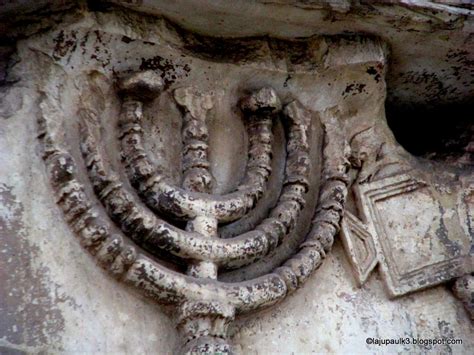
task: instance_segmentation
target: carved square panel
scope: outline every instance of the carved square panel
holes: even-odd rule
[[[438,284],[464,274],[468,271],[473,271],[472,238],[462,225],[467,223],[472,209],[465,189],[444,189],[416,179],[408,175],[400,175],[356,186],[355,191],[358,196],[361,209],[366,217],[369,227],[372,231],[382,274],[391,295],[396,296]],[[453,198],[453,194],[457,194],[457,198]]]

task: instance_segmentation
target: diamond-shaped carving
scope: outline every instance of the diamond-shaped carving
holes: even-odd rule
[[[407,174],[403,174],[355,186],[355,190],[363,217],[366,224],[346,212],[345,223],[343,230],[343,239],[358,280],[362,284],[370,271],[367,267],[367,257],[361,257],[361,251],[368,248],[355,245],[357,240],[366,240],[372,234],[380,269],[388,290],[391,296],[398,296],[435,285],[461,276],[474,270],[472,247],[472,231],[467,230],[461,226],[473,221],[470,212],[472,208],[472,186],[466,187],[460,185],[440,186],[422,181]]]
[[[369,275],[376,265],[378,261],[373,237],[366,225],[350,212],[346,210],[341,228],[341,233],[343,244],[353,269],[354,275],[359,286],[365,283]]]

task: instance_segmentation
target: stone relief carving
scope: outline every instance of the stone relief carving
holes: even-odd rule
[[[318,269],[340,231],[358,283],[363,285],[377,264],[391,296],[398,296],[452,280],[454,292],[472,314],[472,232],[473,188],[470,170],[444,183],[428,181],[417,166],[377,122],[377,114],[363,111],[383,95],[386,48],[380,41],[361,37],[317,37],[292,41],[269,39],[233,40],[228,53],[219,53],[220,41],[164,28],[145,41],[134,33],[132,37],[115,34],[112,28],[92,32],[87,21],[57,31],[54,40],[38,39],[35,64],[44,64],[39,104],[38,133],[43,158],[57,205],[83,248],[118,281],[128,284],[160,303],[172,305],[176,311],[176,326],[182,336],[180,352],[232,352],[227,330],[236,316],[271,306],[295,291]],[[232,132],[222,139],[239,146],[231,160],[238,161],[235,176],[225,177],[214,155],[218,143],[213,134],[218,123],[228,124]],[[115,53],[88,53],[84,48],[67,45],[72,37],[78,43],[105,40]],[[352,184],[358,208],[345,208],[348,191]],[[65,85],[78,96],[62,98]],[[212,84],[207,84],[200,73],[208,69]],[[74,73],[72,81],[62,82],[63,72]],[[341,71],[353,81],[337,83]],[[293,48],[305,54],[296,59]]]
[[[440,179],[435,182],[424,179],[424,174],[417,170],[407,173],[397,174],[370,182],[358,183],[353,186],[362,221],[348,211],[345,212],[341,236],[359,286],[364,284],[372,270],[378,264],[390,296],[399,296],[455,279],[454,292],[463,302],[471,317],[473,316],[472,302],[468,301],[472,294],[471,280],[474,269],[472,231],[469,227],[472,223],[472,173],[462,174],[456,179],[445,181]]]
[[[93,121],[97,119],[92,112],[82,112],[81,149],[90,180],[98,199],[123,232],[113,232],[113,225],[89,201],[86,189],[77,177],[77,164],[63,145],[61,127],[54,127],[45,111],[40,120],[40,137],[44,147],[44,156],[58,203],[71,227],[79,237],[82,244],[105,269],[124,281],[134,285],[161,302],[176,304],[180,313],[178,325],[185,339],[183,351],[229,352],[230,348],[225,339],[227,326],[237,313],[247,312],[276,302],[303,283],[320,264],[326,252],[330,250],[341,219],[347,188],[344,141],[332,134],[337,128],[335,119],[330,115],[325,126],[325,147],[323,151],[323,179],[318,206],[311,231],[297,254],[271,274],[241,283],[224,283],[216,280],[219,267],[233,268],[244,265],[274,249],[294,227],[305,204],[305,195],[308,189],[309,158],[307,137],[310,113],[294,101],[286,105],[283,114],[288,123],[287,155],[284,182],[278,202],[270,214],[255,230],[231,239],[218,239],[218,222],[235,220],[244,215],[262,194],[271,168],[272,118],[282,108],[277,95],[271,88],[264,88],[243,99],[241,106],[249,121],[249,147],[247,168],[244,180],[235,192],[223,196],[199,195],[210,189],[212,176],[208,169],[206,111],[213,107],[207,95],[197,95],[186,88],[174,92],[177,104],[185,107],[183,131],[183,188],[170,185],[160,168],[153,166],[141,142],[143,130],[140,125],[143,112],[143,99],[151,98],[162,89],[161,79],[146,71],[129,77],[118,84],[123,97],[122,111],[119,123],[123,157],[130,180],[153,211],[162,212],[187,221],[186,229],[181,230],[166,222],[150,211],[127,189],[105,159],[100,147],[100,139]],[[126,236],[152,253],[158,248],[188,261],[187,276],[164,267],[129,243]]]
[[[248,142],[245,172],[236,187],[223,194],[213,193],[214,178],[209,157],[209,115],[225,103],[211,92],[178,82],[170,89],[160,73],[143,67],[137,71],[127,69],[113,76],[115,93],[109,90],[107,94],[115,96],[120,103],[120,113],[114,127],[104,120],[108,96],[95,97],[101,86],[93,82],[101,75],[88,71],[77,108],[77,133],[67,132],[65,114],[54,107],[54,97],[61,94],[55,86],[47,93],[40,104],[39,133],[44,159],[56,198],[70,227],[78,237],[81,244],[101,266],[119,280],[132,285],[159,302],[174,305],[178,311],[177,326],[183,338],[181,351],[187,353],[199,351],[227,353],[231,351],[226,329],[234,317],[276,303],[295,290],[318,268],[331,248],[340,226],[348,184],[348,147],[343,134],[337,107],[316,112],[306,108],[290,93],[282,95],[270,86],[244,88],[232,111],[243,117]],[[169,166],[155,162],[145,144],[147,131],[143,121],[166,120],[166,113],[149,109],[158,100],[174,101],[174,110],[182,119],[181,138],[181,184],[169,177]],[[310,185],[310,173],[316,174],[320,168],[321,172],[317,202],[310,229],[304,239],[284,262],[259,276],[236,282],[219,280],[219,273],[250,264],[276,250],[301,222],[301,212],[305,208]],[[270,176],[273,172],[275,144],[286,144],[286,156],[279,162],[283,167],[277,199],[262,218],[244,232],[229,238],[219,238],[219,225],[240,220],[255,208],[265,193]],[[316,126],[321,128],[317,134],[322,138],[321,165],[312,168],[310,153],[310,130]],[[113,162],[107,151],[111,140],[117,140],[120,162]],[[77,136],[80,155],[72,153],[68,134]],[[274,124],[283,125],[285,134],[275,143],[273,129]],[[103,130],[108,124],[115,137]]]
[[[345,211],[344,218],[341,229],[342,240],[355,275],[357,282],[359,286],[363,285],[378,262],[374,240],[367,226],[349,211]]]
[[[364,282],[377,260],[384,276],[389,293],[393,296],[397,296],[446,281],[474,271],[471,254],[471,236],[461,228],[469,224],[470,214],[461,213],[460,209],[472,208],[464,197],[467,193],[462,187],[434,186],[406,174],[402,174],[355,186],[360,206],[369,227],[367,227],[352,215],[348,213],[344,236],[350,254],[355,253],[355,257],[351,259],[357,268],[365,267],[365,273],[358,277],[360,283]],[[372,240],[357,248],[351,245],[359,236],[361,228],[365,233],[363,238]],[[365,251],[368,255],[365,259],[358,255]],[[375,244],[377,253],[371,246]],[[373,233],[366,232],[369,228]]]

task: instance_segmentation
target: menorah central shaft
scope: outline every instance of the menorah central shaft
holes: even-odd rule
[[[212,190],[212,183],[214,179],[210,171],[207,118],[208,112],[213,106],[212,96],[189,87],[174,90],[174,99],[184,112],[183,119],[182,135],[183,145],[182,162],[183,176],[182,187],[189,192],[203,193],[210,194]],[[233,305],[217,301],[203,301],[189,300],[180,306],[181,317],[180,329],[186,340],[183,350],[184,353],[208,352],[229,353],[229,344],[223,339],[226,335],[228,322],[233,319],[235,310]],[[216,215],[202,213],[187,221],[186,230],[192,232],[200,234],[203,238],[218,238],[218,219]],[[214,261],[203,259],[205,260],[191,260],[187,271],[187,275],[200,279],[208,279],[217,280],[218,266]]]
[[[213,177],[209,169],[208,152],[208,131],[206,121],[208,110],[212,108],[212,101],[209,96],[198,93],[189,88],[175,90],[174,95],[176,101],[184,111],[184,121],[182,133],[183,141],[183,188],[190,192],[210,193]],[[244,183],[249,186],[253,185],[257,186],[265,182],[271,170],[271,145],[272,137],[271,128],[273,115],[281,109],[281,104],[275,92],[269,88],[264,88],[241,100],[241,109],[247,117],[250,131],[254,133],[249,139],[249,159]],[[181,331],[186,335],[194,335],[185,345],[186,353],[204,352],[209,353],[230,353],[230,346],[226,340],[228,323],[234,318],[235,306],[228,303],[213,300],[185,302],[181,307],[181,311],[184,316],[181,325]],[[218,238],[217,228],[219,220],[217,214],[210,214],[202,213],[187,222],[186,229],[209,238]],[[207,260],[192,261],[187,271],[188,275],[198,278],[217,279],[218,271],[217,263]],[[206,310],[205,315],[201,314],[201,309]]]
[[[183,173],[183,188],[188,191],[202,193],[211,193],[213,177],[209,169],[210,164],[208,157],[208,139],[209,135],[206,121],[208,112],[213,106],[212,95],[204,94],[190,87],[176,89],[174,92],[174,98],[184,112],[182,133],[183,145],[182,161]],[[195,232],[201,234],[203,237],[214,238],[218,237],[217,233],[218,221],[215,216],[199,215],[187,222],[186,230]],[[192,261],[187,271],[188,275],[199,278],[217,279],[218,266],[213,262],[208,260]]]
[[[193,220],[188,222],[186,228],[187,230],[196,232],[204,236],[211,238],[217,238],[217,227],[218,223],[216,217],[204,216],[198,216]],[[217,266],[214,262],[205,260],[203,261],[196,261],[191,264],[188,269],[188,275],[200,278],[204,278],[217,279],[217,274],[218,270]]]

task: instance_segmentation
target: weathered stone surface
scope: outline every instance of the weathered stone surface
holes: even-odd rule
[[[470,312],[472,257],[472,172],[468,165],[435,164],[414,158],[398,145],[385,121],[386,71],[391,86],[406,68],[395,58],[407,52],[409,66],[426,62],[427,45],[416,51],[402,40],[430,39],[455,31],[446,48],[458,47],[471,20],[469,7],[438,5],[432,2],[394,5],[341,2],[262,2],[226,4],[202,1],[194,13],[177,19],[187,30],[155,14],[175,17],[173,10],[186,11],[188,4],[144,1],[139,6],[118,1],[120,7],[65,2],[52,7],[52,22],[29,12],[38,8],[26,2],[7,6],[4,15],[16,9],[20,20],[11,19],[12,32],[5,37],[15,41],[15,55],[7,49],[2,82],[0,141],[0,214],[2,281],[7,286],[1,305],[0,351],[11,352],[166,353],[202,351],[249,353],[346,352],[355,348],[372,352],[381,348],[367,343],[365,338],[459,338],[463,344],[435,347],[436,351],[468,353],[472,346],[472,325],[462,305]],[[415,183],[381,199],[371,199],[372,192],[383,193],[401,176]],[[376,262],[393,296],[430,288],[390,302],[376,273],[368,277]],[[455,90],[433,94],[446,100],[466,98],[466,88],[456,78]],[[413,89],[399,84],[388,91],[392,101],[411,102],[402,93]],[[227,24],[204,28],[200,20],[215,21],[211,14],[220,6]],[[336,240],[342,223],[352,266]],[[423,352],[427,346],[397,345],[382,350]],[[358,32],[384,33],[381,37],[341,34],[345,25]],[[280,9],[250,27],[246,21],[257,19],[266,8]],[[244,13],[252,6],[254,12],[236,23],[235,10],[239,5]],[[429,92],[412,99],[429,105],[434,96]],[[437,62],[428,68],[438,73],[446,66]],[[318,30],[307,21],[322,17]],[[398,23],[406,15],[408,29],[403,31]],[[359,266],[357,286],[350,268]],[[20,35],[21,18],[31,22]],[[454,293],[438,283],[451,281]],[[356,247],[355,239],[375,242]],[[153,15],[123,11],[124,6]],[[389,45],[395,62],[388,65]],[[155,300],[174,308],[156,307]],[[238,38],[246,33],[264,36]],[[281,18],[287,9],[291,20]],[[462,72],[471,65],[463,61]],[[218,34],[229,38],[207,37]]]
[[[353,270],[356,280],[360,286],[364,284],[378,262],[377,253],[373,236],[370,232],[368,227],[360,220],[347,210],[344,215],[344,219],[341,228],[341,238]]]
[[[472,194],[472,187],[469,181],[467,186],[454,178],[448,183],[426,175],[418,176],[414,176],[407,174],[399,175],[355,186],[363,218],[367,223],[365,238],[375,244],[375,251],[367,247],[361,251],[368,253],[368,260],[361,258],[354,260],[356,269],[365,267],[367,271],[359,280],[363,283],[371,269],[370,265],[376,260],[380,262],[380,268],[384,276],[389,293],[393,296],[398,296],[453,279],[474,272],[474,264],[472,256],[472,232],[461,226],[469,226],[472,219],[470,211],[474,206],[465,196]],[[350,243],[356,243],[356,236],[346,233],[345,238]],[[364,266],[367,261],[370,266]]]
[[[383,37],[391,46],[391,65],[387,72],[389,102],[411,105],[415,104],[436,105],[441,103],[466,102],[472,103],[473,77],[472,73],[474,44],[472,37],[474,7],[467,1],[315,1],[231,1],[200,0],[195,2],[183,1],[143,1],[135,4],[127,1],[115,0],[109,2],[135,10],[153,14],[163,14],[186,28],[206,35],[217,36],[242,37],[268,35],[283,38],[306,37],[318,34],[362,33]],[[373,72],[374,78],[378,78],[377,73]]]
[[[236,325],[232,332],[238,353],[274,353],[281,354],[321,352],[351,353],[355,351],[364,353],[401,352],[422,353],[432,351],[451,353],[469,353],[472,346],[472,333],[473,329],[468,316],[458,301],[452,297],[449,291],[444,285],[388,301],[383,281],[377,273],[373,274],[361,289],[355,283],[351,267],[347,260],[341,243],[337,240],[333,250],[314,277],[309,279],[305,285],[282,303],[262,313],[237,319]],[[367,345],[366,338],[400,339],[405,337],[428,339],[447,337],[463,338],[463,345],[399,345]]]

